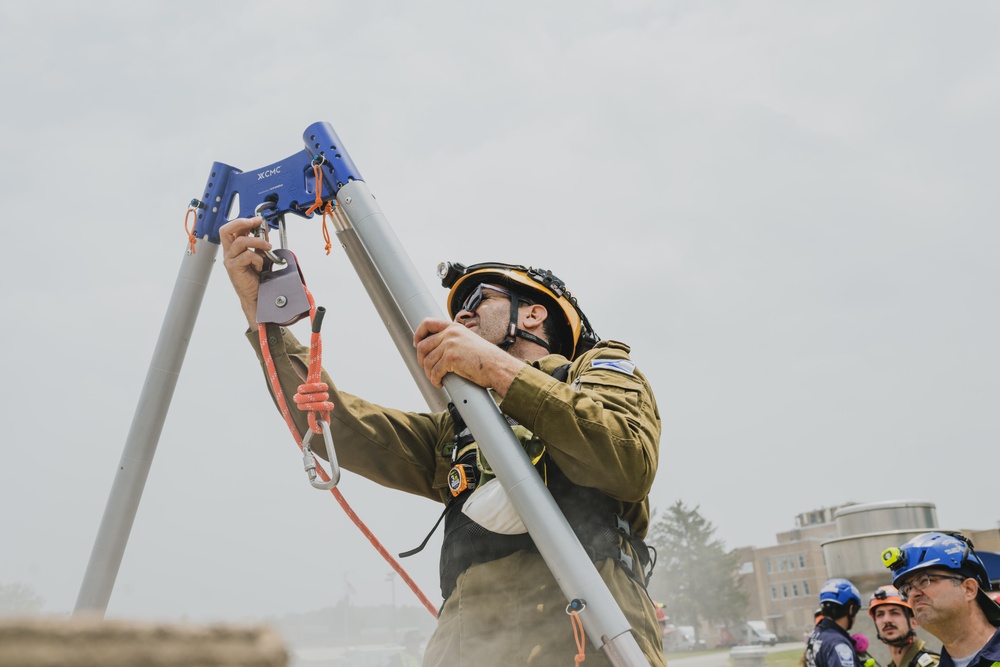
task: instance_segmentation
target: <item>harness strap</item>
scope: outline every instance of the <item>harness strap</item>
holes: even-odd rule
[[[574,485],[552,461],[548,460],[546,467],[547,485],[554,499],[593,562],[611,558],[618,561],[629,576],[645,589],[656,560],[650,556],[651,549],[634,534],[628,521],[619,515],[619,503],[596,489]],[[519,551],[537,552],[537,548],[529,533],[511,535],[492,532],[475,522],[461,510],[471,494],[471,487],[449,501],[444,511],[445,531],[439,568],[442,595],[446,600],[454,590],[459,575],[473,565],[498,560]],[[457,412],[452,412],[457,436],[452,455],[455,460],[460,451],[475,455],[477,450],[468,447],[473,441]],[[567,380],[571,363],[556,368],[552,376],[562,382]],[[626,542],[640,563],[625,549]]]

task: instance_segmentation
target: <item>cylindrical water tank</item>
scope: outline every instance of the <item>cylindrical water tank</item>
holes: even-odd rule
[[[932,503],[924,501],[897,500],[854,505],[841,508],[834,514],[839,538],[887,531],[912,530],[923,532],[934,529],[937,525],[936,506]]]
[[[917,535],[937,528],[936,507],[931,502],[898,500],[848,506],[838,510],[835,516],[838,537],[822,544],[828,575],[832,577],[844,577],[852,581],[862,593],[863,602],[867,602],[867,595],[880,585],[891,583],[891,573],[882,565],[881,554],[886,548],[897,547]]]

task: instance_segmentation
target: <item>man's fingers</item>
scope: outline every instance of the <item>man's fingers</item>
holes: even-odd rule
[[[249,267],[253,269],[255,273],[259,274],[263,269],[264,259],[262,255],[250,252],[242,252],[231,257],[225,258],[224,264],[228,270],[243,270]]]
[[[224,224],[220,229],[220,239],[224,248],[227,249],[240,238],[245,238],[255,228],[261,224],[261,217],[253,218],[238,218]]]
[[[426,318],[419,324],[417,329],[414,333],[414,345],[418,344],[423,340],[446,329],[453,323],[447,320],[432,318]]]
[[[244,236],[238,236],[231,240],[224,252],[226,258],[234,258],[243,254],[248,250],[252,249],[265,250],[270,250],[272,246],[267,240],[259,237],[243,235]]]

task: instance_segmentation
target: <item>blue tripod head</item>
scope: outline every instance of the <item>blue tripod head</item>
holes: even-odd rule
[[[343,148],[337,135],[329,123],[317,122],[306,128],[303,137],[305,149],[282,160],[251,171],[243,171],[219,162],[213,164],[201,199],[192,200],[191,206],[197,209],[195,236],[199,238],[207,237],[210,242],[220,244],[219,229],[228,220],[230,211],[235,213],[234,217],[253,217],[260,206],[261,214],[270,227],[277,228],[279,219],[289,212],[303,217],[316,200],[316,181],[313,165],[318,164],[321,170],[320,197],[324,203],[334,199],[342,186],[353,180],[363,180],[350,157]]]

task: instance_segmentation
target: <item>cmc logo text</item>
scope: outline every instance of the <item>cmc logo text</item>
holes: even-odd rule
[[[279,174],[282,166],[277,166],[277,167],[263,171],[258,173],[258,180],[262,180],[271,176]]]

